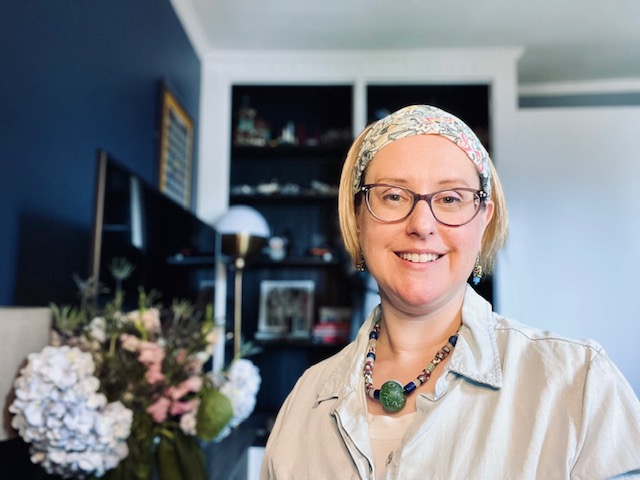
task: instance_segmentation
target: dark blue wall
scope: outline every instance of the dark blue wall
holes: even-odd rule
[[[0,305],[45,305],[50,301],[75,301],[75,291],[72,274],[87,275],[94,192],[96,149],[105,148],[123,163],[149,182],[157,183],[157,96],[159,80],[165,79],[193,118],[198,119],[200,82],[200,63],[171,5],[169,0],[3,0],[0,13]]]

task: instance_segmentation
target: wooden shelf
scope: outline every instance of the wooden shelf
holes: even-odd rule
[[[324,260],[320,258],[309,257],[287,258],[281,261],[274,261],[267,258],[261,258],[252,259],[248,263],[247,268],[300,268],[333,267],[338,266],[342,263],[338,259],[334,258],[331,260]]]
[[[109,224],[105,223],[104,225],[103,223],[103,231],[106,232],[126,232],[130,231],[130,229],[129,225],[122,223],[124,224]]]
[[[279,338],[277,339],[254,339],[253,341],[257,346],[273,348],[296,348],[307,349],[330,350],[334,350],[341,349],[348,344],[343,342],[339,343],[323,343],[309,339]]]
[[[182,255],[178,254],[173,256],[167,257],[166,262],[167,264],[177,266],[215,266],[215,256],[199,255]]]

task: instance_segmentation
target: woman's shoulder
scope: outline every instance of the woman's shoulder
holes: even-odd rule
[[[525,358],[538,357],[556,365],[560,362],[567,362],[575,366],[582,365],[587,368],[596,358],[606,362],[610,361],[602,345],[593,339],[587,338],[573,338],[548,329],[534,327],[496,314],[495,319],[495,328],[496,340],[503,355],[509,353],[510,357],[514,352],[517,356],[525,356]]]
[[[339,385],[346,381],[346,378],[349,374],[350,366],[353,362],[355,351],[354,343],[352,342],[336,353],[308,367],[296,382],[295,391],[302,390],[310,394],[316,395],[320,389],[327,389],[327,386],[335,384]]]
[[[596,352],[600,352],[603,348],[601,344],[594,340],[589,338],[573,338],[548,329],[535,327],[497,314],[495,316],[495,330],[497,335],[504,335],[514,337],[520,337],[524,341],[532,345],[549,346],[565,346],[570,349],[585,350]]]

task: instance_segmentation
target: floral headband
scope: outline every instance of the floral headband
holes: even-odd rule
[[[412,105],[401,109],[377,121],[371,128],[363,140],[355,167],[353,184],[354,194],[358,192],[362,176],[368,164],[380,150],[394,141],[399,139],[422,134],[432,134],[439,135],[448,139],[461,148],[474,164],[479,174],[482,189],[490,196],[491,190],[489,162],[489,156],[486,150],[476,135],[463,121],[451,114],[436,107],[425,105]]]

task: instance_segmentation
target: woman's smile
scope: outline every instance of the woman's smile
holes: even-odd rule
[[[433,253],[415,253],[403,252],[399,252],[395,254],[402,259],[408,261],[412,263],[430,263],[436,261],[443,256]]]

